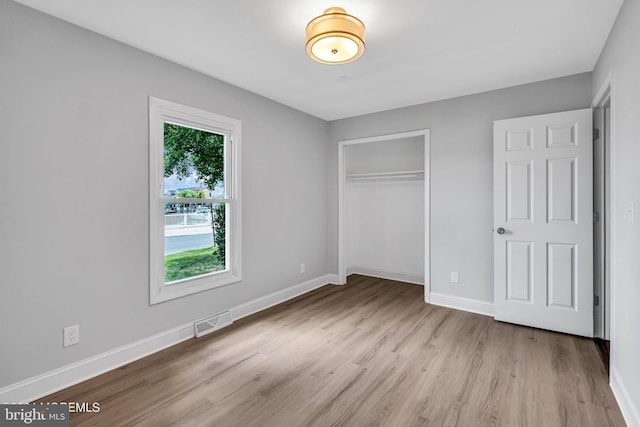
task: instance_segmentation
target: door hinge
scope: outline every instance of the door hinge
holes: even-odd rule
[[[599,212],[593,212],[593,222],[594,224],[599,222],[600,221],[600,217]]]
[[[599,296],[598,295],[594,295],[594,306],[599,306],[600,302],[599,300]]]
[[[593,129],[593,139],[596,140],[600,138],[600,130],[598,129]]]

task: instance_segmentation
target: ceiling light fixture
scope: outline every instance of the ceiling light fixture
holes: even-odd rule
[[[311,20],[306,28],[306,51],[309,56],[316,61],[327,64],[341,64],[350,62],[355,60],[363,54],[365,45],[365,26],[359,19],[346,13],[345,9],[338,7],[332,7],[325,10],[324,14]]]

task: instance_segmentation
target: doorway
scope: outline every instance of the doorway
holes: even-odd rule
[[[601,86],[592,103],[594,123],[594,294],[597,304],[594,304],[594,339],[605,368],[609,371],[610,349],[610,342],[614,328],[611,315],[614,306],[615,280],[615,261],[613,240],[615,223],[614,218],[614,207],[612,203],[615,189],[614,182],[614,125],[613,71],[611,71]]]
[[[416,283],[423,282],[426,303],[430,289],[429,272],[429,129],[415,131],[339,141],[338,146],[338,191],[339,195],[338,210],[338,282],[342,285],[346,284],[348,274],[358,272],[375,276]],[[386,238],[394,239],[396,245],[403,242],[401,237],[390,235],[395,231],[406,234],[408,246],[415,246],[417,241],[405,233],[412,231],[400,219],[402,214],[408,214],[414,220],[421,221],[416,228],[421,235],[417,244],[421,246],[414,251],[422,254],[421,265],[422,272],[415,272],[415,261],[408,274],[402,271],[393,272],[388,266],[383,266],[379,251],[387,250]],[[350,258],[356,257],[353,245],[349,247],[349,240],[359,237],[375,242],[367,246],[374,249],[364,256],[357,256],[360,260],[365,259],[370,263],[366,268],[350,263]],[[411,203],[396,207],[400,194],[416,194],[416,182],[420,182],[421,201],[424,206],[415,206],[415,200],[404,200]],[[383,220],[369,219],[363,224],[357,223],[358,209],[362,218],[368,210],[385,216]],[[363,201],[364,205],[355,210],[357,200]],[[418,210],[423,213],[421,218],[416,218],[415,214]],[[366,250],[367,244],[363,245],[360,238],[358,245]],[[416,144],[420,146],[420,151],[415,150]],[[414,153],[411,159],[411,149]]]
[[[610,239],[611,234],[610,225],[610,170],[609,159],[611,155],[610,150],[610,99],[608,98],[601,108],[593,108],[594,120],[594,264],[594,293],[595,297],[594,312],[594,336],[608,341],[610,334],[610,292],[611,272]]]

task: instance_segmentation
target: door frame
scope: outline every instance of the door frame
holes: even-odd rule
[[[347,229],[345,217],[347,175],[346,171],[345,154],[346,147],[350,145],[369,143],[423,136],[424,143],[424,201],[425,205],[424,232],[424,294],[425,302],[429,302],[430,298],[430,204],[430,129],[424,129],[418,130],[338,141],[338,285],[346,285],[346,243]]]
[[[609,180],[607,188],[609,192],[609,215],[604,215],[603,228],[608,221],[609,236],[607,249],[609,253],[610,264],[609,273],[609,294],[604,293],[605,284],[603,283],[600,290],[600,295],[605,295],[605,300],[594,313],[594,337],[613,341],[614,329],[614,318],[611,314],[615,305],[615,246],[614,242],[615,236],[615,220],[616,216],[615,207],[615,176],[614,172],[615,156],[615,70],[611,69],[593,98],[591,105],[593,109],[603,109],[608,103],[609,109],[609,117],[607,133],[609,148],[609,157],[606,161],[608,170],[607,176]],[[605,319],[609,320],[609,325],[606,329]],[[605,247],[606,242],[600,242]]]

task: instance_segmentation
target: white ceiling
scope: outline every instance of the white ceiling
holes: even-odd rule
[[[331,120],[585,72],[592,70],[620,8],[622,0],[209,0],[16,0],[21,3],[321,118]],[[365,54],[352,64],[326,65],[314,62],[305,55],[304,30],[309,20],[323,12],[328,6],[340,6],[361,19],[367,27]]]

